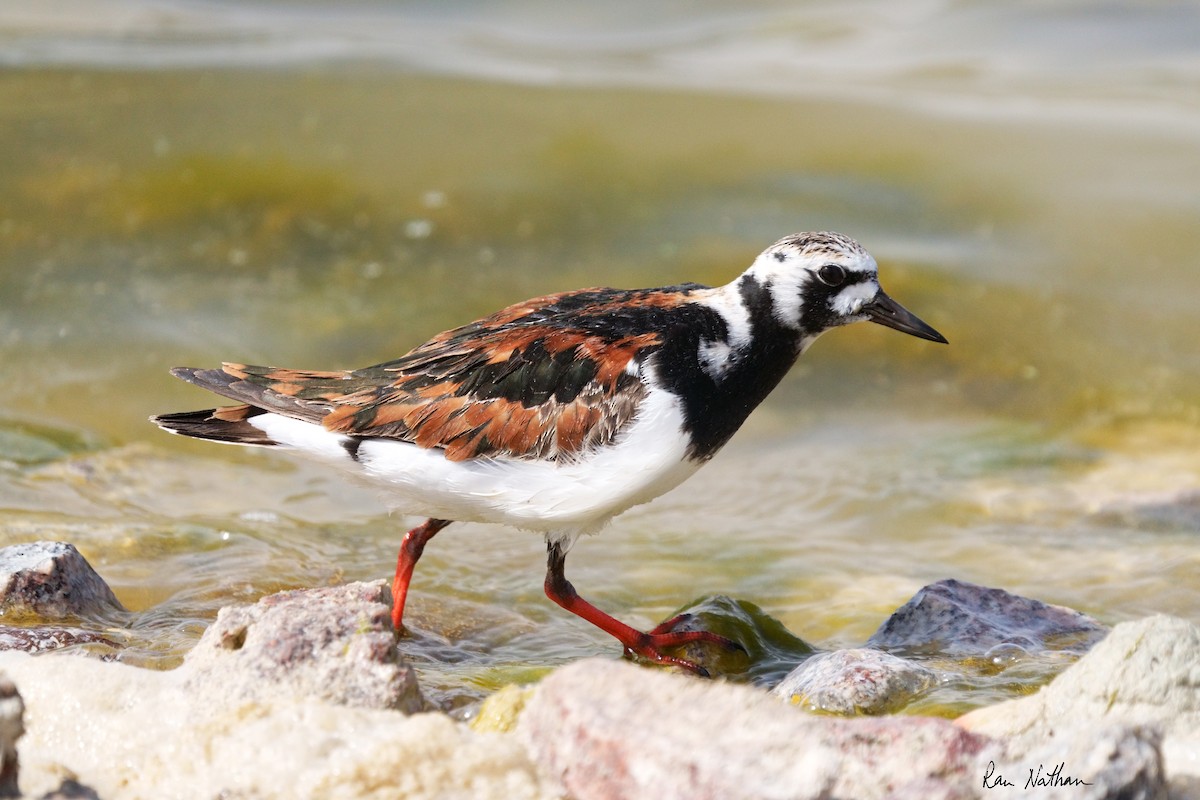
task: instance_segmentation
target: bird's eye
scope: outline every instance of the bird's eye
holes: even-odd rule
[[[845,270],[841,266],[834,264],[829,264],[822,267],[817,271],[817,275],[821,282],[830,287],[836,287],[842,285],[845,281],[847,276]]]

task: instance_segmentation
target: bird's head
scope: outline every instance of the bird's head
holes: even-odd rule
[[[774,314],[778,322],[788,327],[800,330],[803,347],[828,329],[860,321],[871,321],[917,337],[940,343],[948,343],[943,336],[887,295],[879,285],[876,261],[856,241],[840,234],[829,232],[792,234],[773,244],[757,258],[748,273],[770,292]]]

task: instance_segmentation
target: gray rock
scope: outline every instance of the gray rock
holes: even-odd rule
[[[390,598],[384,581],[284,592],[265,597],[250,607],[224,608],[180,667],[190,691],[209,692],[222,699],[262,700],[287,696],[311,697],[343,705],[414,712],[425,708],[414,670],[400,659],[390,621]]]
[[[1010,752],[1033,759],[1049,742],[1074,742],[1092,730],[1103,728],[1151,728],[1161,733],[1163,765],[1174,796],[1187,797],[1200,783],[1200,626],[1178,618],[1158,616],[1117,625],[1101,643],[1035,695],[972,711],[956,722],[968,730],[1011,738]]]
[[[0,615],[33,616],[44,619],[61,619],[71,617],[101,617],[112,612],[125,611],[109,587],[73,545],[61,542],[34,542],[0,548]]]
[[[22,698],[13,682],[6,676],[0,674],[0,797],[20,797],[21,793],[18,786],[19,763],[16,741],[25,733],[24,720],[25,707]]]
[[[913,661],[872,649],[848,649],[814,655],[788,674],[772,693],[808,710],[847,715],[880,714],[899,710],[937,682],[937,673]]]
[[[1094,514],[1096,521],[1103,524],[1135,528],[1153,531],[1180,531],[1193,532],[1200,528],[1200,491],[1188,490],[1177,493],[1174,497],[1134,503],[1115,504]]]
[[[903,606],[891,615],[868,640],[868,646],[908,654],[933,654],[946,656],[981,655],[998,646],[1016,645],[1029,653],[1050,650],[1084,653],[1107,633],[1108,628],[1089,616],[1065,607],[1051,605],[1001,590],[949,579],[925,586]]]
[[[99,794],[94,790],[72,779],[65,779],[57,789],[43,795],[39,800],[100,800]]]
[[[986,737],[970,735],[943,719],[913,717],[838,719],[800,714],[762,692],[743,686],[706,682],[617,662],[590,660],[563,667],[542,681],[522,715],[517,729],[546,775],[575,800],[670,799],[715,800],[752,797],[767,800],[838,797],[871,798],[970,798],[982,775],[981,764],[1002,754],[1000,747]]]

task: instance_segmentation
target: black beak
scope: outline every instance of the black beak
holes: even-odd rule
[[[880,290],[874,299],[860,309],[871,321],[917,337],[935,342],[948,344],[947,340],[938,332]]]

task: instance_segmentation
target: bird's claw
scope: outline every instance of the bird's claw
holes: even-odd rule
[[[635,655],[657,663],[677,666],[701,677],[711,677],[710,672],[704,667],[691,661],[663,653],[664,648],[674,648],[697,642],[702,642],[714,645],[726,651],[739,651],[744,654],[748,654],[744,646],[733,640],[708,631],[698,630],[677,631],[673,627],[692,618],[689,614],[681,614],[662,623],[650,631],[642,634],[638,641],[626,644],[625,652],[630,655]]]

